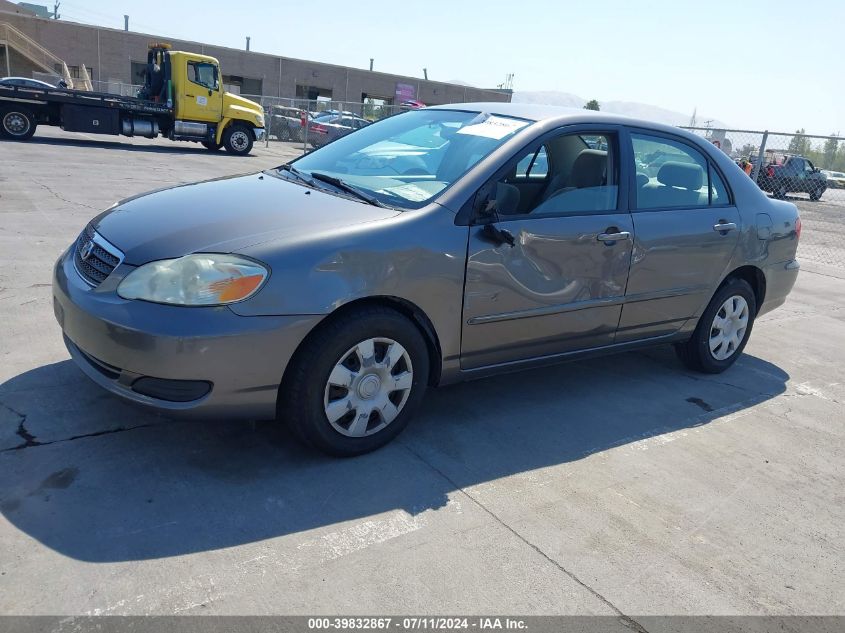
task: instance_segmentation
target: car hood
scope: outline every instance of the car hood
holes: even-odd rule
[[[373,206],[343,197],[308,188],[264,173],[218,179],[161,190],[124,200],[93,220],[92,224],[98,233],[124,253],[126,264],[139,265],[155,260],[173,258],[196,252],[215,252],[230,253],[274,239],[304,237],[395,216],[398,211]]]

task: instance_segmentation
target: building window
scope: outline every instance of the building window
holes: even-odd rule
[[[330,89],[316,87],[296,84],[296,98],[301,99],[316,100],[319,98],[324,98],[330,100],[332,99],[332,90]]]
[[[144,84],[146,76],[147,66],[147,62],[142,62],[130,61],[130,83],[138,85]]]

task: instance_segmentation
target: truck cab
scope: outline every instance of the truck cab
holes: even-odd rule
[[[223,90],[218,60],[212,57],[190,52],[172,51],[165,44],[154,44],[149,48],[147,73],[144,87],[139,97],[165,103],[173,109],[172,125],[162,121],[161,132],[173,140],[199,141],[211,151],[223,147],[233,154],[248,154],[254,141],[263,138],[265,125],[263,109],[259,104]]]

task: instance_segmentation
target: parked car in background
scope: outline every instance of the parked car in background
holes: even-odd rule
[[[845,172],[832,171],[828,170],[821,170],[826,177],[828,187],[832,189],[845,189]]]
[[[0,79],[0,85],[28,87],[33,88],[46,88],[53,89],[59,86],[55,85],[46,82],[34,79],[22,77],[5,77]]]
[[[427,107],[424,103],[418,100],[406,100],[401,103],[400,106],[401,109],[406,110],[421,109]]]
[[[771,192],[775,198],[784,199],[788,193],[795,192],[808,193],[811,200],[817,200],[821,198],[828,186],[826,176],[807,159],[801,156],[785,154],[781,158],[777,158],[762,167],[758,176],[758,184],[763,191]]]
[[[89,378],[113,394],[170,416],[255,420],[279,417],[304,442],[336,456],[369,452],[395,438],[410,422],[427,388],[566,360],[672,343],[688,368],[713,374],[725,371],[741,356],[756,318],[783,304],[799,273],[796,253],[802,225],[795,204],[769,198],[722,152],[700,137],[673,127],[595,112],[513,103],[460,104],[410,111],[384,119],[273,170],[187,185],[126,199],[94,218],[55,263],[52,305],[72,359]],[[639,170],[655,152],[668,156],[653,177]],[[417,157],[407,171],[392,169],[391,150],[403,159]],[[611,398],[617,373],[610,373],[604,395]],[[377,157],[387,169],[372,174],[370,161]]]
[[[301,108],[286,106],[274,105],[270,107],[268,128],[270,134],[282,141],[294,140],[292,141],[302,142],[304,129],[303,121],[309,121],[313,119],[313,114]]]
[[[317,148],[322,146],[334,140],[371,124],[371,122],[367,120],[349,113],[338,115],[330,115],[316,118],[309,123],[308,134],[308,142],[312,147]]]

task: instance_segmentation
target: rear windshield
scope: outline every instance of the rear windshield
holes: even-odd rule
[[[529,125],[529,121],[485,113],[444,110],[418,110],[404,113],[367,126],[306,155],[295,161],[296,168],[306,173],[317,172],[331,175],[367,192],[386,205],[402,209],[420,208],[457,180],[476,164],[521,129]]]

